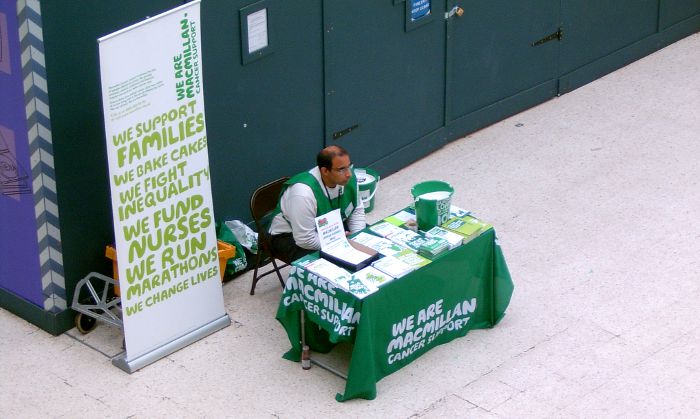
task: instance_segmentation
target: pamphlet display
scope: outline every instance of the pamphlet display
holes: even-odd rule
[[[376,396],[376,382],[411,362],[432,348],[465,335],[469,330],[492,327],[502,318],[513,291],[513,285],[493,228],[470,215],[469,211],[449,205],[443,208],[446,218],[460,220],[451,227],[476,224],[469,239],[445,227],[432,226],[423,231],[417,228],[414,208],[407,207],[354,234],[349,242],[372,249],[381,257],[353,274],[330,262],[324,252],[311,254],[293,262],[280,302],[276,317],[284,327],[292,347],[283,357],[295,361],[303,360],[308,351],[326,351],[336,343],[353,342],[352,351],[344,393],[335,395],[337,401],[359,398],[372,399]],[[323,250],[331,249],[337,255],[343,256],[348,249],[340,221],[331,216],[316,219]],[[310,322],[315,327],[303,327],[303,321]]]
[[[377,291],[379,287],[428,265],[438,257],[456,248],[491,226],[469,215],[468,211],[450,204],[449,211],[450,220],[444,227],[436,226],[425,232],[416,229],[416,215],[413,207],[407,207],[383,219],[347,239],[339,210],[334,210],[315,219],[321,247],[318,256],[309,255],[294,263],[361,300]],[[448,225],[456,230],[448,229]]]
[[[284,328],[292,348],[283,357],[298,362],[302,357],[301,331],[305,330],[306,342],[312,351],[326,351],[336,343],[353,342],[344,390],[335,397],[339,402],[355,398],[373,399],[376,395],[377,381],[409,364],[431,349],[463,336],[470,330],[493,327],[502,318],[513,291],[513,285],[494,231],[491,227],[470,241],[440,255],[426,265],[417,269],[391,256],[385,256],[351,276],[366,286],[382,275],[387,275],[395,279],[375,284],[378,289],[370,294],[347,292],[307,270],[309,260],[318,254],[293,262],[278,308],[276,317]],[[367,244],[372,243],[363,234],[354,237]],[[308,327],[301,329],[301,312]],[[370,228],[362,232],[374,236]],[[415,251],[404,249],[419,258]]]
[[[321,245],[320,256],[333,264],[351,270],[341,279],[331,279],[332,274],[328,271],[319,273],[315,267],[308,268],[313,272],[328,279],[347,291],[349,290],[349,278],[359,279],[365,286],[369,285],[367,290],[356,292],[357,296],[364,296],[377,290],[371,288],[387,282],[381,275],[392,279],[401,277],[426,265],[439,256],[467,242],[491,226],[471,216],[469,211],[450,204],[449,211],[449,221],[442,226],[436,226],[424,232],[416,229],[416,219],[415,210],[411,205],[385,218],[354,235],[350,240],[346,238],[339,211],[335,210],[315,219]]]
[[[377,257],[377,253],[369,249],[370,253],[357,248],[348,241],[346,236],[339,209],[337,209],[316,218],[315,221],[321,247],[321,256],[354,271],[361,269],[366,266]]]

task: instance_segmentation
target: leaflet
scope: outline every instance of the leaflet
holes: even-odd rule
[[[451,204],[450,209],[450,218],[457,217],[459,217],[470,214],[470,211],[467,210],[456,206]]]
[[[346,262],[351,265],[359,265],[373,256],[356,249],[348,242],[343,225],[339,208],[316,218],[315,220],[322,252],[332,257]]]
[[[405,249],[404,247],[385,238],[364,232],[360,232],[351,239],[373,249],[381,254],[385,256],[391,256]]]
[[[378,289],[377,285],[369,282],[365,282],[362,278],[356,276],[356,274],[346,280],[346,282],[341,286],[346,290],[352,294],[356,297],[361,299],[377,291]]]
[[[463,236],[453,232],[447,230],[438,226],[436,226],[426,232],[426,236],[431,237],[438,237],[446,240],[449,244],[450,249],[453,249],[461,245],[463,240]]]
[[[393,257],[411,266],[415,269],[420,268],[432,262],[431,260],[424,257],[416,253],[410,249],[405,249],[404,251],[400,252]]]
[[[385,221],[381,221],[369,227],[373,232],[383,237],[386,237],[392,234],[406,230],[397,226]]]
[[[411,272],[416,268],[392,256],[386,256],[371,264],[376,268],[381,271],[395,278],[399,278]]]
[[[305,265],[303,268],[327,280],[348,291],[348,281],[353,277],[350,273],[344,269],[322,258],[319,258]]]
[[[383,219],[387,222],[400,227],[408,222],[416,222],[416,217],[415,213],[413,213],[403,210]]]
[[[352,277],[358,278],[364,283],[374,285],[375,287],[379,287],[389,282],[395,278],[371,266],[368,266],[363,269],[355,273]]]

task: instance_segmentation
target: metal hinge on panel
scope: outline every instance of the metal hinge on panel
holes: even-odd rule
[[[449,19],[451,17],[456,14],[459,18],[460,17],[464,14],[464,10],[460,7],[458,6],[454,6],[450,11],[446,12],[445,13],[445,20]]]
[[[548,35],[543,38],[532,43],[532,46],[537,46],[556,39],[557,40],[561,40],[563,37],[563,28],[559,27],[557,31],[553,33]]]

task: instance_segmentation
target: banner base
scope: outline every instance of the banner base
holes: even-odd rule
[[[191,344],[192,343],[205,337],[230,325],[231,321],[227,313],[222,316],[196,329],[189,333],[178,338],[134,359],[127,359],[127,355],[126,351],[119,354],[112,359],[112,364],[117,367],[130,374],[142,368]]]

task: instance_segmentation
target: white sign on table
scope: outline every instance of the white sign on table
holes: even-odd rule
[[[329,255],[355,265],[359,264],[372,256],[354,248],[348,241],[345,232],[339,208],[315,218],[321,249],[321,251]]]

